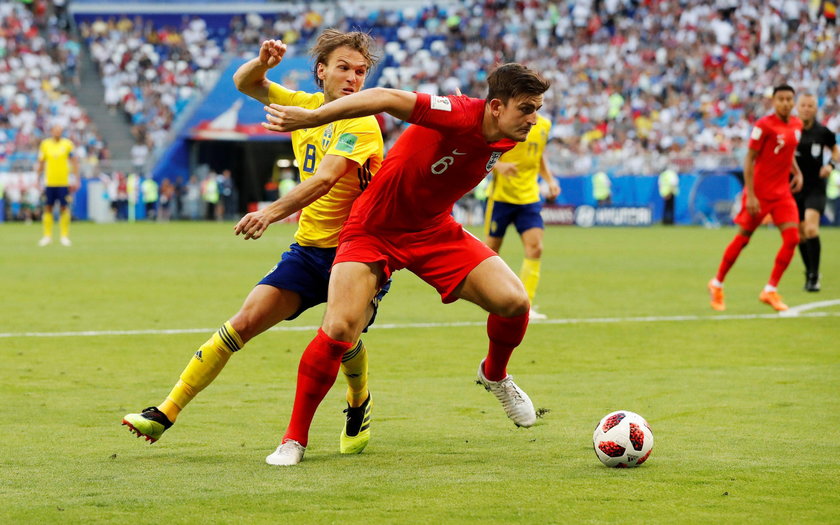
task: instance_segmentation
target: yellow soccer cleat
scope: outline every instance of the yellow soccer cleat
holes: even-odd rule
[[[762,291],[759,296],[759,300],[764,303],[769,305],[777,311],[783,311],[788,310],[789,307],[784,303],[780,295],[775,291]]]
[[[161,412],[155,407],[150,407],[145,409],[140,413],[127,414],[122,421],[122,425],[128,426],[130,431],[140,437],[144,437],[152,443],[156,442],[168,428],[170,428],[173,424],[166,415]]]
[[[716,286],[710,281],[707,286],[708,290],[710,294],[710,303],[713,310],[720,311],[725,311],[726,307],[724,301],[724,292],[722,286]]]
[[[370,429],[372,405],[372,399],[370,393],[364,403],[359,407],[349,407],[344,410],[346,417],[345,425],[340,437],[340,454],[357,454],[362,452],[367,445],[370,439]]]

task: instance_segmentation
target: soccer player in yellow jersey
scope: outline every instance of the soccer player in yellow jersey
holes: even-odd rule
[[[532,305],[539,280],[544,225],[540,212],[541,208],[538,175],[547,182],[549,189],[548,199],[554,199],[560,194],[560,187],[551,173],[543,152],[548,142],[551,122],[546,118],[538,114],[536,124],[532,127],[525,141],[519,143],[511,150],[503,154],[494,167],[491,185],[488,194],[485,223],[486,244],[498,253],[508,226],[513,223],[521,237],[525,253],[520,275]],[[531,306],[530,319],[546,319],[545,315],[539,313]]]
[[[365,188],[383,161],[383,142],[378,124],[373,116],[343,120],[291,133],[292,143],[302,182],[290,192],[262,210],[245,215],[233,230],[247,239],[258,239],[269,225],[302,209],[294,242],[279,261],[249,294],[240,310],[197,350],[171,392],[161,404],[124,417],[123,423],[138,435],[154,442],[172,425],[185,405],[215,379],[230,357],[254,337],[281,321],[294,319],[305,310],[326,301],[330,271],[338,243],[338,235],[355,199]],[[233,76],[239,90],[266,105],[273,103],[313,108],[361,90],[367,74],[375,61],[372,38],[366,33],[357,32],[343,33],[329,28],[320,35],[312,51],[315,58],[314,75],[323,92],[311,93],[290,90],[267,79],[266,72],[281,62],[287,46],[277,39],[263,42],[258,57],[242,65]],[[343,357],[341,367],[348,381],[346,421],[339,440],[341,453],[360,453],[369,442],[371,399],[367,384],[367,353],[361,339]],[[378,302],[387,291],[387,284],[368,307],[369,323],[373,322]],[[301,367],[297,376],[313,373]]]
[[[60,125],[53,125],[51,129],[51,136],[40,143],[36,172],[40,176],[43,169],[45,184],[45,201],[42,216],[43,230],[44,234],[39,243],[40,247],[52,243],[54,218],[53,207],[57,201],[60,209],[60,243],[65,246],[70,246],[69,229],[71,214],[68,205],[70,178],[71,172],[74,176],[78,175],[78,159],[73,155],[74,147],[73,142],[62,136],[63,130]]]

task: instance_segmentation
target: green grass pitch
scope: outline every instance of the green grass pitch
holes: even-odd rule
[[[149,446],[119,425],[122,415],[161,402],[196,348],[239,307],[250,287],[268,271],[291,240],[291,226],[274,226],[257,242],[233,237],[231,223],[174,224],[73,224],[73,247],[37,247],[39,225],[0,224],[0,353],[0,523],[603,523],[759,523],[838,522],[840,503],[840,305],[830,304],[784,320],[756,300],[781,240],[776,230],[760,229],[727,279],[727,311],[723,316],[709,309],[705,287],[734,231],[692,228],[604,229],[548,228],[537,304],[555,323],[533,323],[508,368],[538,407],[550,410],[532,429],[517,429],[508,421],[495,399],[474,383],[475,370],[485,351],[484,312],[464,302],[443,306],[434,291],[407,272],[398,273],[375,328],[365,338],[371,357],[371,385],[375,400],[372,442],[361,456],[338,455],[344,392],[341,377],[316,414],[305,461],[296,468],[273,468],[265,464],[289,418],[298,358],[323,314],[323,306],[256,339],[234,357],[215,383],[194,400],[160,442]],[[637,411],[650,421],[657,441],[650,460],[639,469],[615,470],[602,467],[592,451],[591,433],[599,418],[616,408]],[[790,306],[840,299],[840,230],[823,230],[823,292],[804,293],[802,265],[797,253],[779,288]],[[517,236],[508,236],[502,255],[518,271],[522,252]]]

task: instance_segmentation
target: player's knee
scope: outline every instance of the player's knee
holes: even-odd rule
[[[503,302],[495,313],[503,317],[515,317],[529,313],[530,307],[530,302],[527,294],[524,289],[511,293],[509,297]]]
[[[542,255],[543,248],[541,243],[530,244],[525,246],[525,252],[526,256],[530,259],[540,259]]]
[[[819,229],[817,225],[813,224],[807,224],[803,229],[804,238],[807,239],[813,238],[819,236]],[[803,240],[805,239],[800,239]]]
[[[331,338],[337,341],[343,341],[352,342],[357,340],[359,334],[358,323],[346,318],[326,317],[322,325],[322,330]]]
[[[788,246],[794,247],[799,244],[800,240],[800,236],[798,228],[792,227],[784,229],[782,232],[783,243]]]

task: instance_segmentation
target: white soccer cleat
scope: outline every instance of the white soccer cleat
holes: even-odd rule
[[[45,236],[40,239],[38,246],[43,247],[48,245],[52,242],[52,238],[50,237]]]
[[[68,237],[61,237],[60,240],[61,245],[68,247],[72,245],[72,243]]]
[[[532,307],[529,312],[529,319],[530,321],[539,320],[545,320],[547,319],[547,315],[540,313],[537,311]]]
[[[536,421],[536,413],[532,402],[526,393],[514,383],[512,376],[508,374],[505,378],[499,381],[490,381],[484,375],[483,370],[484,360],[482,360],[478,368],[478,381],[486,390],[491,392],[501,403],[506,414],[517,426],[526,427],[532,426]]]
[[[280,444],[274,452],[266,457],[266,463],[271,465],[282,466],[290,466],[299,464],[302,460],[305,452],[305,447],[298,442],[290,439]]]

